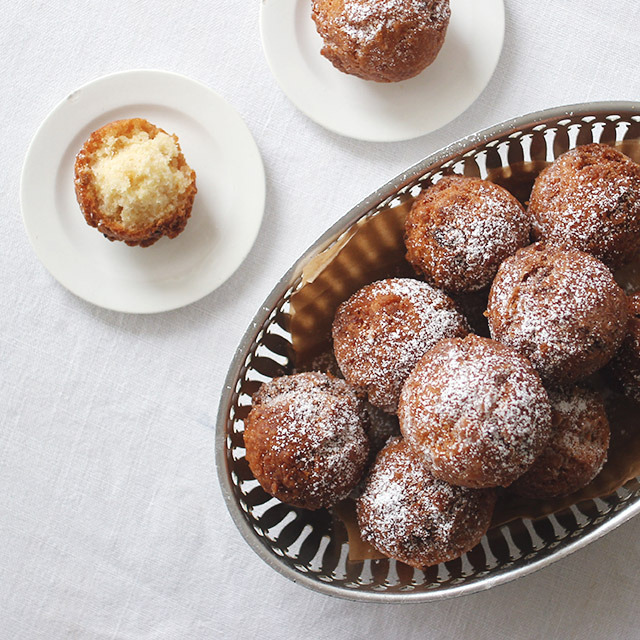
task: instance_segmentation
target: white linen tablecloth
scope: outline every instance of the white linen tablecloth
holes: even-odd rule
[[[241,335],[273,285],[316,237],[370,192],[436,149],[491,124],[545,107],[595,100],[640,100],[640,2],[632,0],[605,3],[597,0],[506,0],[506,41],[496,73],[478,100],[460,117],[435,133],[403,143],[375,144],[338,137],[310,121],[287,100],[270,74],[260,44],[258,0],[95,2],[1,1],[0,41],[4,68],[0,78],[0,112],[3,146],[0,177],[0,542],[0,639],[31,639],[380,638],[640,638],[637,604],[640,587],[640,520],[632,521],[578,553],[528,577],[479,594],[432,604],[399,606],[360,604],[316,594],[281,577],[256,556],[233,526],[219,490],[214,460],[215,417],[223,380]],[[203,82],[222,95],[241,113],[261,150],[268,178],[266,211],[258,241],[240,269],[219,289],[186,309],[138,317],[99,309],[73,296],[51,277],[30,248],[19,211],[19,176],[28,144],[45,115],[73,89],[104,74],[134,68],[157,68],[178,72]]]

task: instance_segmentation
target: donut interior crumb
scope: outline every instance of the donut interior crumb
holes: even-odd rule
[[[177,162],[180,151],[174,138],[161,131],[152,137],[145,131],[139,131],[131,136],[109,136],[95,153],[95,161],[92,167],[103,216],[117,221],[130,228],[144,227],[162,218],[168,211],[176,206],[178,196],[186,191],[190,183],[190,176],[185,175],[178,167]]]

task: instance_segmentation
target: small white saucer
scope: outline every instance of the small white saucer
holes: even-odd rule
[[[503,0],[451,0],[451,18],[444,44],[435,62],[416,77],[399,83],[383,84],[364,80],[340,72],[320,54],[323,43],[311,19],[311,0],[262,0],[260,21],[263,46],[268,63],[277,81],[290,100],[311,119],[328,129],[345,136],[370,141],[396,141],[414,138],[440,128],[458,116],[474,102],[488,83],[495,69],[502,49],[505,21]]]
[[[103,77],[82,87],[65,98],[50,114],[37,131],[27,153],[21,180],[21,208],[28,235],[36,254],[55,278],[76,295],[101,307],[130,313],[152,313],[178,308],[198,300],[222,284],[238,267],[251,249],[260,227],[264,210],[265,180],[263,164],[254,140],[239,114],[219,96],[202,84],[177,74],[152,70],[135,70]],[[170,133],[177,134],[186,161],[196,172],[197,193],[191,217],[184,232],[174,239],[162,238],[149,248],[130,247],[120,242],[111,242],[86,223],[77,203],[74,190],[74,158],[92,131],[113,120],[141,116]]]

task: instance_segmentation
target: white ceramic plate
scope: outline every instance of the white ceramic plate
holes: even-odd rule
[[[82,87],[65,98],[46,119],[37,132],[27,153],[21,179],[21,206],[26,229],[36,254],[55,278],[76,295],[99,306],[123,312],[150,313],[174,309],[198,300],[219,286],[236,270],[248,253],[258,233],[264,210],[265,188],[264,170],[259,152],[247,127],[234,109],[206,86],[180,75],[161,71],[137,70],[106,76]],[[191,217],[184,232],[174,239],[162,238],[149,248],[130,247],[120,242],[110,242],[95,229],[87,225],[76,201],[73,182],[75,156],[92,131],[113,120],[131,117],[142,117],[178,137],[187,162],[196,172],[197,193]]]
[[[348,137],[371,141],[397,141],[418,137],[441,127],[458,116],[474,102],[488,83],[498,62],[504,38],[504,0],[451,0],[451,18],[445,42],[435,62],[416,77],[399,83],[383,84],[359,79],[336,70],[320,53],[322,42],[311,16],[311,0],[261,0],[261,31],[264,50],[271,70],[284,92],[295,105],[310,118],[328,129]]]

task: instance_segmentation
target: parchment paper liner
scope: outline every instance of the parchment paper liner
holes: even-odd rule
[[[372,216],[362,218],[331,246],[311,260],[305,267],[302,274],[303,284],[291,297],[291,331],[297,369],[307,369],[318,360],[327,362],[326,354],[331,351],[331,324],[339,304],[364,285],[386,277],[417,277],[406,261],[403,237],[404,222],[414,198],[407,198],[401,205],[384,209]],[[608,415],[612,432],[608,460],[602,471],[588,486],[570,496],[549,500],[524,500],[505,491],[498,500],[491,527],[497,527],[521,518],[537,519],[565,509],[584,500],[604,497],[640,475],[640,406],[625,398],[610,385],[604,373],[589,382],[600,388],[606,398]],[[348,500],[334,508],[334,514],[346,525],[349,541],[349,559],[354,561],[385,557],[360,539],[353,502]],[[524,202],[541,167],[540,163],[507,167],[490,176],[492,180],[504,186]],[[615,276],[627,291],[640,290],[640,255],[638,260]],[[636,155],[637,147],[624,149],[630,155]],[[478,333],[486,333],[482,327],[474,327]],[[462,308],[465,301],[458,301]]]

